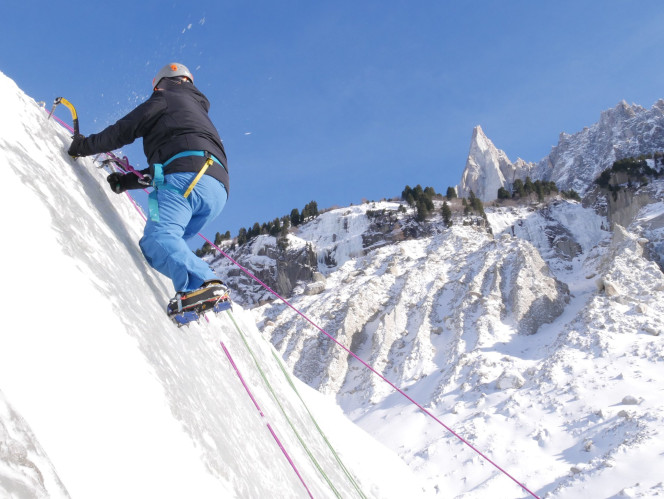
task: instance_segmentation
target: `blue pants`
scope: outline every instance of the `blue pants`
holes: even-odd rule
[[[159,222],[148,220],[144,232],[139,244],[145,258],[152,267],[172,280],[176,291],[190,291],[201,287],[204,281],[218,278],[206,262],[197,257],[187,245],[186,240],[198,233],[209,222],[218,216],[224,208],[227,198],[227,194],[223,184],[211,176],[203,175],[189,196],[185,198],[178,192],[184,192],[196,175],[195,173],[173,173],[165,176],[165,182],[180,191],[163,188],[158,190],[157,194],[159,213]]]

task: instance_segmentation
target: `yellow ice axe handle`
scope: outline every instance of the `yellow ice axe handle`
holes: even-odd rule
[[[75,108],[72,103],[63,97],[57,97],[54,102],[53,107],[49,116],[52,115],[57,105],[62,104],[66,106],[70,111],[72,116],[73,122],[74,134],[77,135],[79,134],[79,123],[77,113]]]

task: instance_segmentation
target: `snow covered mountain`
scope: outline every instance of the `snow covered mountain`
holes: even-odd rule
[[[614,194],[579,182],[570,186],[587,193],[584,203],[553,198],[544,202],[485,206],[490,231],[464,215],[460,200],[451,201],[454,226],[447,228],[439,214],[420,224],[413,210],[402,203],[384,201],[328,211],[288,236],[289,246],[295,253],[305,247],[317,260],[310,279],[301,280],[288,296],[293,305],[463,436],[543,497],[650,497],[664,493],[660,469],[664,461],[662,378],[664,374],[664,276],[659,262],[664,262],[664,179],[653,177],[639,184],[624,183]],[[333,394],[348,416],[399,454],[420,477],[427,493],[444,497],[517,497],[527,495],[502,474],[429,419],[279,301],[266,302],[268,295],[248,287],[244,295],[259,321],[259,325],[298,377],[325,394]],[[250,266],[258,254],[266,276],[283,264],[264,256],[277,249],[277,240],[263,235],[232,255]],[[474,139],[493,170],[485,173],[477,162],[478,178],[500,178],[515,172],[477,128]],[[650,130],[652,124],[645,114],[646,123],[631,122],[635,130]],[[228,271],[226,261],[215,259],[220,275]],[[597,158],[597,164],[611,166],[608,159]],[[591,177],[590,170],[581,172],[578,178]],[[646,139],[634,136],[631,142],[644,143]]]
[[[561,190],[573,189],[581,194],[585,193],[603,170],[610,167],[617,159],[645,155],[664,150],[664,100],[658,100],[650,110],[635,104],[629,106],[624,100],[614,108],[602,112],[598,122],[574,134],[561,133],[557,144],[548,155],[536,164],[519,159],[513,164],[502,150],[497,149],[478,126],[473,133],[467,163],[458,188],[460,195],[465,196],[472,190],[484,202],[496,200],[498,187],[510,188],[515,179],[525,180],[528,175],[533,180],[554,181]]]
[[[90,159],[73,160],[65,155],[71,136],[9,79],[0,73],[0,97],[4,114],[0,124],[0,158],[4,168],[2,270],[2,300],[7,306],[0,331],[0,498],[142,498],[310,497],[398,497],[417,496],[423,488],[395,455],[347,420],[335,404],[292,377],[287,378],[270,344],[261,337],[251,313],[236,305],[232,313],[210,318],[209,322],[178,329],[165,317],[164,306],[173,292],[170,283],[147,267],[138,247],[144,221],[127,197],[108,191],[104,172]],[[227,349],[253,397],[248,394],[220,343]]]

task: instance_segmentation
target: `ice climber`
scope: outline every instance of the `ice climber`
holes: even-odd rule
[[[67,153],[74,157],[86,156],[114,150],[131,143],[140,136],[143,140],[143,149],[150,166],[138,174],[114,172],[106,178],[113,192],[119,193],[152,185],[156,188],[150,195],[150,215],[139,244],[145,258],[151,266],[172,280],[176,295],[167,308],[170,316],[184,303],[210,295],[218,295],[226,289],[210,267],[190,250],[186,241],[202,229],[204,225],[220,214],[227,200],[229,189],[229,179],[226,154],[218,132],[208,116],[209,100],[194,85],[193,74],[181,63],[170,63],[161,69],[152,81],[153,92],[150,98],[125,116],[99,133],[87,136],[76,134]]]

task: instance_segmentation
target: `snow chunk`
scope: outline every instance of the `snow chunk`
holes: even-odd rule
[[[319,281],[308,284],[305,289],[304,292],[305,295],[317,295],[322,293],[325,289],[325,282]]]
[[[516,389],[521,388],[525,383],[524,379],[519,373],[504,371],[501,375],[496,382],[496,386],[499,390]]]

